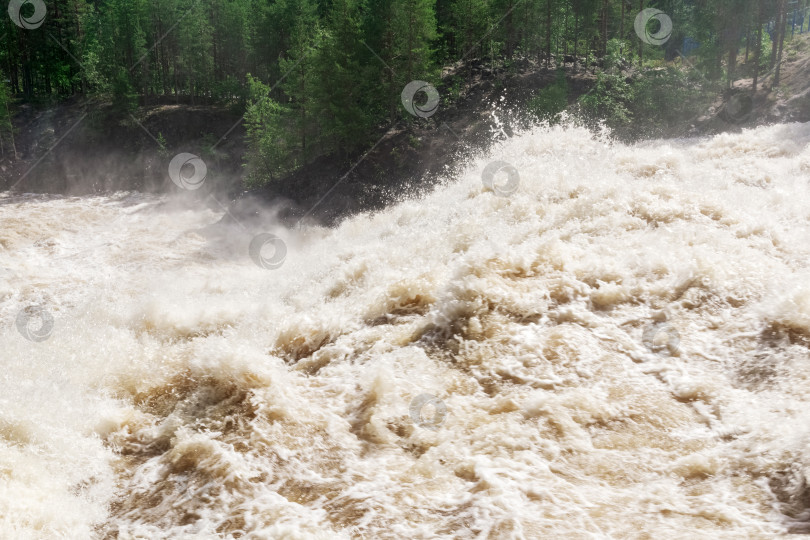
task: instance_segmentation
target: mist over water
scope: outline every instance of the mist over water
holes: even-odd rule
[[[288,244],[287,258],[278,270],[261,269],[246,254],[251,235],[236,229],[225,239],[203,232],[222,212],[184,208],[164,198],[130,193],[84,199],[0,194],[0,538],[771,538],[786,531],[810,531],[810,410],[810,124],[775,125],[709,139],[622,145],[572,126],[541,128],[507,140],[426,197],[346,220],[338,228],[271,229]],[[41,306],[53,316],[53,332],[39,343],[25,338],[14,321],[27,306]],[[507,162],[519,172],[519,188],[508,197],[483,186],[482,173],[491,161]],[[671,328],[669,347],[643,339],[648,328]],[[413,399],[426,394],[421,416],[411,414]]]

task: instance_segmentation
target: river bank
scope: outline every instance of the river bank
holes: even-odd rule
[[[74,98],[57,106],[39,109],[29,105],[22,107],[14,119],[17,127],[17,161],[8,154],[0,164],[0,189],[73,195],[127,191],[162,193],[178,190],[167,174],[169,161],[182,151],[202,157],[208,172],[203,189],[187,193],[188,198],[214,207],[228,205],[231,219],[249,220],[262,212],[262,207],[273,205],[284,222],[293,223],[304,217],[329,225],[359,211],[378,210],[399,199],[430,189],[438,179],[453,174],[462,156],[485,152],[492,144],[537,121],[526,106],[539,91],[555,83],[556,70],[526,59],[504,68],[477,61],[446,69],[443,77],[449,84],[438,89],[442,99],[436,113],[428,118],[407,117],[379,129],[377,143],[371,148],[353,155],[325,155],[264,186],[249,190],[245,188],[243,162],[246,149],[245,132],[239,109],[213,105],[180,103],[174,100],[157,99],[126,112],[111,104]],[[636,125],[629,131],[636,140],[647,133],[659,138],[698,137],[773,123],[810,121],[810,36],[796,38],[784,60],[780,86],[773,88],[772,73],[760,79],[758,91],[753,94],[751,79],[741,79],[690,118],[655,126],[655,130]],[[579,98],[594,91],[596,66],[572,68],[569,62],[566,69],[567,102],[575,113]],[[621,140],[627,135],[619,128],[613,134]],[[458,73],[464,73],[464,85],[458,86]],[[655,123],[654,110],[644,122]]]

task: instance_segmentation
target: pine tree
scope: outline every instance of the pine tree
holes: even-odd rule
[[[12,122],[10,108],[11,94],[9,86],[4,80],[0,79],[0,159],[4,159],[8,148],[13,155],[14,159],[18,159],[14,137],[14,128]]]
[[[375,102],[375,109],[388,116],[390,122],[394,121],[399,110],[400,95],[403,87],[411,81],[429,79],[433,78],[434,52],[431,46],[438,36],[436,19],[432,0],[372,0],[369,4],[368,14],[364,27],[364,42],[369,48],[366,58],[370,73],[374,73],[375,88],[370,95]]]
[[[363,145],[369,138],[374,117],[369,107],[373,102],[368,91],[372,77],[368,77],[368,69],[361,59],[364,55],[361,50],[362,42],[360,1],[356,0],[334,0],[327,18],[323,42],[316,61],[317,85],[313,90],[314,112],[320,118],[324,140],[331,141],[331,148],[346,155]]]
[[[315,69],[318,51],[321,46],[322,37],[315,2],[308,0],[303,0],[291,3],[292,24],[289,39],[289,45],[284,58],[279,59],[279,65],[283,80],[281,87],[289,98],[291,106],[294,110],[294,115],[292,120],[303,162],[309,160],[311,140],[317,136],[313,113],[314,92],[317,82]]]
[[[487,37],[490,29],[489,19],[490,7],[487,0],[455,0],[452,7],[456,50],[456,58],[475,57],[480,57],[483,50],[482,43]]]

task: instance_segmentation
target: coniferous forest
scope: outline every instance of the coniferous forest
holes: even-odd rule
[[[99,97],[126,111],[161,99],[196,105],[216,104],[234,107],[245,113],[248,147],[245,162],[253,178],[264,181],[293,170],[319,156],[329,154],[351,154],[371,145],[379,128],[407,114],[400,105],[401,91],[411,80],[425,81],[445,89],[440,99],[453,101],[470,76],[469,63],[478,61],[508,69],[518,61],[529,61],[541,67],[594,74],[596,88],[580,101],[585,110],[617,127],[639,119],[641,109],[654,107],[676,119],[708,88],[718,92],[740,78],[752,78],[755,90],[758,77],[774,71],[776,85],[785,39],[810,28],[808,0],[630,0],[53,0],[46,2],[47,16],[36,22],[38,2],[15,0],[27,29],[6,16],[0,26],[0,135],[6,153],[14,142],[10,119],[16,106],[27,103],[57,102],[76,96]],[[563,74],[557,86],[539,90],[527,107],[542,118],[566,107]],[[650,17],[637,29],[640,12],[648,9],[658,9],[666,18]],[[442,76],[446,67],[455,66],[452,77]],[[640,39],[640,30],[652,39]]]

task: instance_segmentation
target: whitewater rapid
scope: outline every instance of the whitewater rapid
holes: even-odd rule
[[[181,205],[178,200],[132,193],[78,198],[0,193],[0,538],[325,538],[764,538],[810,530],[810,391],[810,125],[792,123],[703,139],[624,145],[571,126],[541,127],[500,143],[427,196],[345,221],[336,228],[273,229],[289,249],[281,268],[261,269],[248,256],[249,233],[236,228],[224,239],[204,232],[223,212]],[[35,305],[52,316],[53,327],[44,340],[26,339],[16,323],[21,311]],[[509,163],[520,177],[512,195],[483,186],[482,173],[493,160]]]

